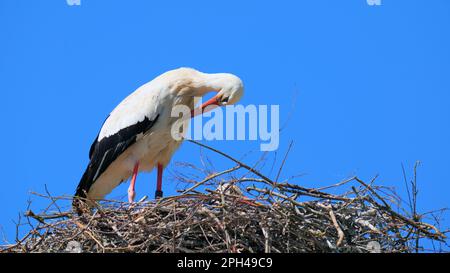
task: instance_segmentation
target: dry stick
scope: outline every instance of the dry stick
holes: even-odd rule
[[[286,160],[292,147],[293,143],[292,139],[288,147],[288,149],[282,161],[282,163],[280,167],[276,177],[275,180],[276,181],[278,181],[280,175]]]
[[[0,230],[2,234],[2,241],[8,245],[10,245],[8,240],[6,236],[6,234],[3,228],[0,226]],[[1,249],[0,247],[0,251],[1,253]]]
[[[446,236],[440,232],[438,232],[434,234],[430,232],[421,226],[427,226],[429,229],[432,225],[414,221],[407,218],[402,215],[398,214],[397,212],[393,211],[387,202],[374,190],[368,185],[360,179],[356,177],[354,179],[363,185],[373,194],[380,200],[381,200],[384,205],[382,205],[377,202],[371,198],[374,204],[380,208],[384,209],[394,217],[395,217],[405,222],[421,231],[423,233],[438,240],[442,240],[446,238]],[[434,226],[432,229],[436,231],[437,230]]]
[[[114,203],[120,205],[124,205],[128,206],[129,204],[129,202],[128,201],[124,201],[108,199],[104,199],[100,200],[103,202],[107,202]],[[61,195],[63,196],[56,197],[60,200],[73,200],[74,198],[73,196]],[[46,195],[41,194],[36,192],[31,191],[30,194],[35,195],[42,198],[51,199]],[[91,199],[78,197],[77,198],[85,202],[88,201],[92,201]]]
[[[241,194],[240,195],[236,194],[234,194],[226,193],[226,190],[222,191],[224,192],[219,192],[216,190],[205,189],[205,191],[214,194],[220,194],[224,196],[225,197],[229,197],[233,198],[238,202],[236,203],[244,204],[256,207],[263,207],[264,205],[250,199],[249,199]]]
[[[22,244],[25,240],[33,234],[33,231],[30,231],[30,232],[26,234],[23,238],[17,241],[16,244],[14,244],[2,249],[1,247],[0,249],[0,253],[5,252],[3,253],[7,253],[10,250],[15,248]]]
[[[277,151],[275,151],[274,154],[272,164],[269,172],[269,176],[271,176],[272,173],[276,163],[277,157]]]
[[[337,231],[338,235],[338,240],[336,244],[336,245],[338,248],[341,244],[344,238],[344,233],[340,227],[334,214],[333,209],[331,205],[325,205],[318,203],[319,206],[324,208],[328,210],[329,212],[330,217],[334,226]]]
[[[254,187],[248,187],[247,190],[253,190],[264,194],[271,195],[281,198],[294,204],[298,206],[302,206],[302,203],[299,202],[287,196],[267,189],[260,189],[253,186]]]
[[[293,189],[288,189],[284,188],[283,191],[311,197],[343,201],[351,201],[352,199],[350,198],[338,196],[318,191],[317,189],[310,189],[306,188],[296,185],[285,183],[278,183],[279,188],[280,187],[288,187]],[[256,178],[248,177],[244,177],[239,180],[239,182],[260,182],[264,183],[265,181],[266,180]],[[355,179],[353,178],[346,180],[339,183],[338,184],[345,184]],[[337,184],[331,186],[329,187],[337,186]]]
[[[270,253],[270,246],[269,241],[270,243],[269,231],[267,230],[261,225],[261,229],[263,233],[263,235],[265,239],[265,248],[264,246],[265,251],[263,252],[267,253]]]
[[[91,217],[91,218],[87,225],[85,225],[76,220],[74,220],[74,222],[81,230],[81,232],[85,232],[87,234],[101,247],[103,252],[105,252],[105,248],[102,243],[98,240],[90,230],[89,227],[90,222],[93,220],[96,215],[98,211],[96,211]]]
[[[239,164],[239,166],[246,169],[260,177],[264,179],[265,181],[274,186],[276,186],[277,183],[276,183],[269,178],[265,176],[253,168],[242,162],[220,151],[216,149],[196,141],[188,139],[187,141],[188,141],[195,144],[215,152],[233,161],[238,164]]]
[[[417,197],[418,193],[417,186],[417,168],[421,162],[417,161],[414,166],[414,175],[412,183],[411,181],[411,186],[413,202],[413,212],[412,210],[413,216],[413,220],[417,222],[418,220],[419,222],[419,217],[417,213]],[[416,238],[415,243],[416,253],[420,252],[419,251],[419,240],[420,235],[418,230],[416,230]]]
[[[234,167],[218,173],[213,174],[207,177],[203,180],[197,183],[191,187],[186,190],[182,192],[182,196],[183,195],[205,183],[215,178],[224,174],[232,172],[240,168],[241,166],[240,167],[239,165]]]
[[[214,248],[214,247],[208,238],[208,237],[205,232],[205,231],[200,223],[199,228],[200,228],[205,239],[209,246],[209,247]]]
[[[69,218],[69,217],[74,215],[74,213],[70,212],[59,213],[46,215],[44,214],[40,214],[38,215],[34,214],[34,212],[30,210],[29,210],[25,212],[25,216],[31,217],[32,218],[40,222],[41,223],[45,224],[44,220],[49,220],[54,219],[65,218],[63,217]]]
[[[222,225],[226,240],[227,248],[229,252],[231,249],[231,238],[227,230],[226,221],[226,217],[225,217],[228,212],[226,208],[225,196],[224,196],[223,192],[220,193],[221,207],[223,221]]]
[[[291,108],[289,112],[288,113],[287,118],[283,125],[280,127],[279,132],[281,132],[289,123],[296,108],[297,97],[299,92],[298,90],[295,90],[291,102]]]
[[[244,163],[232,157],[227,154],[209,146],[198,142],[193,140],[186,140],[188,141],[195,144],[215,152],[233,161],[239,165],[237,166],[239,166],[246,169],[255,174],[261,178],[265,180],[265,182],[270,184],[271,186],[278,187],[280,186],[280,184],[271,180],[271,179],[262,174],[258,171]],[[332,195],[323,193],[318,191],[314,189],[309,189],[295,185],[291,185],[286,183],[286,185],[288,185],[291,187],[304,190],[305,191],[316,193],[323,195],[324,198],[329,198],[333,197],[333,199],[338,199]],[[338,198],[342,200],[345,198]]]
[[[48,189],[47,185],[45,183],[44,186],[46,192],[48,196],[52,201],[50,205],[48,206],[46,210],[50,208],[54,204],[57,209],[59,213],[62,213],[60,207],[57,205],[56,200],[57,202],[57,198],[53,198]]]
[[[267,153],[268,152],[264,152],[263,154],[253,166],[254,167],[249,167],[254,170],[259,164],[261,162],[264,160],[265,160],[265,156]],[[240,178],[242,178],[246,176],[247,174],[251,172],[250,170],[248,173],[243,173],[245,174],[241,175],[239,179],[236,180],[239,181],[240,181]]]
[[[92,233],[89,229],[88,227],[77,221],[75,221],[75,224],[87,234],[102,248],[103,252],[105,251],[105,247],[102,244]]]
[[[66,241],[68,241],[72,240],[84,232],[84,229],[82,228],[80,228],[80,231],[75,233],[74,235],[68,238],[66,238]],[[84,225],[85,228],[89,227],[94,219],[97,213],[95,211],[90,218],[86,225]]]
[[[412,202],[409,186],[407,180],[407,178],[405,168],[403,164],[403,163],[401,164],[403,175],[403,177],[407,193],[408,199],[408,206],[410,207],[410,211],[413,211],[412,206]]]
[[[299,191],[303,191],[300,194],[318,198],[330,199],[344,201],[348,201],[352,200],[351,198],[343,197],[334,195],[319,191],[315,189],[311,189],[287,183],[286,183],[279,184],[279,187],[287,187],[298,191],[295,191],[284,188],[283,191],[297,193]]]
[[[30,217],[34,219],[43,224],[47,224],[46,223],[43,218],[35,214],[30,210],[28,210],[24,215],[28,217]]]
[[[355,177],[351,177],[351,178],[346,179],[342,181],[332,185],[321,187],[316,189],[317,191],[321,191],[327,189],[341,186],[342,185],[346,184],[355,180]]]

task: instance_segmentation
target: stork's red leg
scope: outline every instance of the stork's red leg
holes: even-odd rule
[[[162,183],[163,167],[162,165],[158,163],[157,166],[157,188],[155,194],[155,199],[160,198],[163,196],[162,187]]]
[[[137,162],[134,167],[133,173],[129,188],[128,189],[128,200],[131,204],[132,203],[134,202],[135,194],[135,184],[139,168],[139,162]]]

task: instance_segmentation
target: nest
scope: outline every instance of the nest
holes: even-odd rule
[[[424,221],[422,215],[405,213],[398,205],[396,195],[384,187],[375,186],[373,181],[367,182],[355,177],[324,188],[307,188],[291,183],[277,183],[245,164],[231,158],[238,165],[225,171],[210,173],[199,181],[189,180],[190,186],[178,195],[151,201],[142,200],[133,204],[117,201],[101,201],[97,207],[82,215],[59,209],[57,202],[70,201],[70,197],[57,198],[46,195],[55,209],[36,214],[30,210],[26,213],[27,224],[31,227],[29,232],[14,244],[5,245],[0,252],[149,252],[202,253],[206,252],[227,253],[281,253],[318,252],[414,252],[420,250],[420,242],[425,240],[448,246],[445,234],[433,225]],[[246,176],[232,175],[239,169],[246,169]],[[330,193],[338,190],[344,190],[342,194]]]

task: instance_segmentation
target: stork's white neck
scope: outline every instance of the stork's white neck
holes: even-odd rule
[[[230,88],[235,85],[242,84],[239,78],[232,74],[226,73],[214,73],[210,74],[206,73],[202,73],[200,80],[196,82],[197,87],[201,93],[212,91],[220,92],[223,89]]]

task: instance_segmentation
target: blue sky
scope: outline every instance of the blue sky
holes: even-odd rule
[[[0,224],[8,239],[13,240],[15,229],[13,222],[26,208],[28,199],[34,199],[32,209],[39,210],[46,203],[29,195],[30,191],[44,192],[44,184],[55,195],[72,194],[88,162],[88,150],[105,117],[122,99],[141,85],[165,71],[182,66],[193,67],[205,72],[231,72],[243,78],[246,89],[242,104],[279,104],[281,124],[289,120],[281,135],[278,157],[282,156],[291,140],[295,143],[282,174],[283,179],[299,173],[305,174],[292,182],[310,187],[327,185],[356,174],[367,181],[379,173],[378,183],[403,191],[402,162],[410,176],[415,160],[423,162],[419,170],[419,210],[423,211],[449,206],[450,124],[450,2],[445,0],[382,0],[382,6],[368,6],[365,0],[340,1],[324,0],[294,1],[115,1],[81,0],[81,6],[68,6],[65,0],[42,1],[4,0],[0,2],[0,76],[2,103],[0,108],[2,155],[0,164],[3,175],[0,196]],[[255,152],[260,144],[256,141],[216,141],[209,144],[239,158],[245,155],[245,162],[254,163],[261,154]],[[199,164],[200,148],[185,142],[172,161],[186,161]],[[139,176],[137,183],[137,196],[153,195],[156,177],[152,173]],[[219,157],[214,160],[218,169],[233,165]],[[163,184],[166,195],[174,193],[176,185],[169,182]],[[125,184],[112,193],[111,197],[122,196],[127,188]],[[444,225],[449,227],[450,219],[444,219]]]

